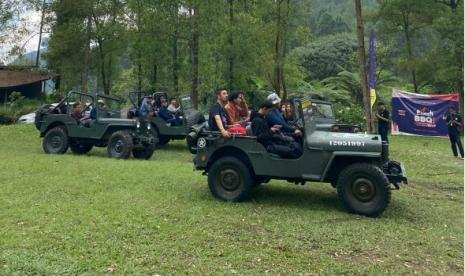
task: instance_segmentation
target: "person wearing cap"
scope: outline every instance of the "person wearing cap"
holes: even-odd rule
[[[155,101],[153,97],[148,97],[144,98],[141,105],[139,109],[139,115],[143,117],[148,116],[154,116],[155,113],[154,106]]]
[[[251,126],[253,134],[257,137],[257,141],[263,145],[268,152],[276,154],[283,158],[290,158],[288,159],[298,158],[302,154],[302,150],[299,144],[289,137],[285,136],[281,133],[279,127],[269,127],[265,117],[269,115],[273,111],[275,107],[271,101],[267,100],[260,105],[260,109],[257,111],[252,111],[251,115],[251,119],[252,123]]]
[[[245,100],[243,93],[239,91],[233,91],[228,97],[228,102],[225,106],[226,113],[229,125],[239,125],[244,126],[249,120],[249,111],[248,106]],[[241,121],[241,117],[246,119]]]
[[[446,118],[446,123],[448,127],[448,133],[450,141],[453,154],[456,158],[458,157],[457,148],[458,147],[461,157],[461,159],[464,159],[464,152],[462,144],[460,138],[460,132],[461,128],[463,125],[462,121],[462,117],[458,114],[454,106],[450,106],[448,110],[449,113]]]
[[[160,101],[161,106],[160,107],[158,114],[159,118],[160,117],[171,126],[178,126],[182,125],[182,121],[180,117],[173,114],[168,110],[168,102],[166,98],[161,98]]]
[[[224,108],[224,104],[228,98],[228,94],[227,90],[223,88],[216,89],[216,94],[217,100],[215,104],[211,107],[209,115],[209,127],[211,131],[220,131],[223,137],[231,137],[227,130],[228,123],[227,118],[226,112]]]
[[[92,120],[96,120],[97,118],[97,108],[96,107],[92,108],[92,109],[90,113],[90,117]],[[105,104],[103,100],[101,99],[100,98],[97,102],[97,104],[98,108],[102,109],[105,108]]]
[[[267,98],[267,100],[271,102],[273,104],[274,108],[270,114],[266,116],[266,119],[268,123],[269,127],[273,127],[280,126],[280,130],[285,133],[287,134],[291,134],[296,136],[300,136],[303,134],[300,130],[293,127],[288,124],[282,115],[279,110],[281,99],[276,93],[271,93]]]

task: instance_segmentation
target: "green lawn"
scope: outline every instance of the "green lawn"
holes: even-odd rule
[[[451,274],[463,275],[463,216],[463,162],[451,156],[448,139],[403,137],[391,137],[391,158],[405,163],[411,185],[394,192],[390,206],[380,218],[372,219],[346,213],[341,207],[334,189],[330,185],[314,183],[298,186],[281,181],[273,181],[257,189],[251,200],[244,203],[224,203],[214,199],[208,189],[206,177],[193,170],[192,158],[182,142],[173,143],[157,151],[150,161],[130,160],[115,160],[107,158],[105,149],[93,149],[87,156],[60,155],[47,155],[43,153],[38,133],[33,126],[0,126],[0,274],[102,274],[106,273],[133,274],[175,274],[187,272],[198,274],[299,274],[390,274],[394,273]]]

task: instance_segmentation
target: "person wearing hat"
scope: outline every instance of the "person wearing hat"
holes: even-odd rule
[[[96,120],[97,118],[97,108],[96,107],[92,108],[92,109],[90,113],[90,117],[92,120]],[[97,104],[98,108],[102,109],[105,108],[105,104],[103,100],[101,99],[100,98],[97,102]]]
[[[293,127],[288,124],[282,115],[279,110],[281,99],[276,93],[271,93],[267,98],[268,102],[269,101],[273,104],[274,108],[271,112],[271,113],[266,116],[266,120],[270,128],[271,127],[276,127],[280,129],[283,133],[290,134],[297,136],[301,136],[303,134],[300,130]]]
[[[280,133],[280,127],[269,127],[265,117],[271,113],[275,108],[272,102],[266,99],[260,106],[259,111],[252,111],[251,115],[251,119],[252,123],[251,126],[253,134],[257,137],[257,141],[263,145],[268,152],[272,153],[277,154],[282,158],[287,158],[291,159],[298,158],[302,153],[300,145],[291,138],[286,136]]]
[[[458,114],[454,106],[450,106],[448,111],[449,113],[446,118],[446,123],[448,127],[448,133],[450,140],[452,151],[454,156],[458,158],[457,147],[458,147],[461,157],[461,159],[464,159],[464,152],[462,144],[460,138],[460,132],[461,128],[463,125],[462,121],[462,117]]]
[[[155,102],[155,100],[154,98],[150,96],[151,97],[145,97],[143,100],[141,105],[139,109],[139,115],[143,117],[148,116],[154,116],[155,112],[154,106]]]

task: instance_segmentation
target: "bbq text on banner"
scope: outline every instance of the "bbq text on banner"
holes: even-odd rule
[[[448,94],[428,95],[411,93],[395,89],[392,90],[392,134],[397,135],[401,134],[408,135],[435,136],[448,136],[447,127],[445,119],[447,115],[449,106],[454,106],[458,111],[458,94]]]

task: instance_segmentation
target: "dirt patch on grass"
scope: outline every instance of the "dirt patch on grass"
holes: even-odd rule
[[[411,183],[414,185],[426,188],[432,190],[446,192],[462,192],[464,191],[464,187],[462,186],[447,186],[447,184],[436,184],[424,181],[419,181],[417,180]]]

